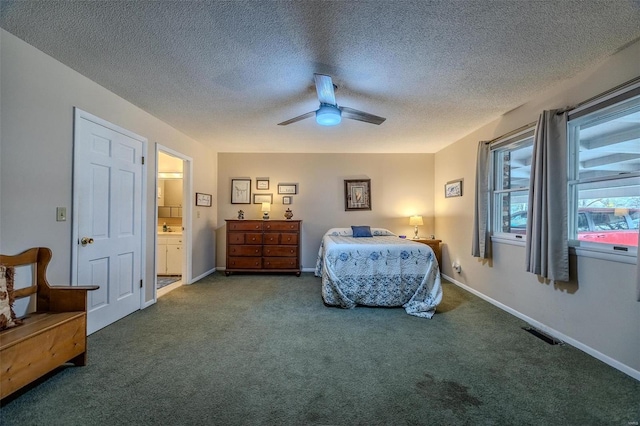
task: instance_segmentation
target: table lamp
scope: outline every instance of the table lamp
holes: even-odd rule
[[[267,220],[269,219],[270,205],[272,203],[267,202],[263,202],[262,204],[263,220]]]
[[[414,226],[414,235],[413,239],[418,239],[418,227],[419,225],[423,225],[423,220],[422,216],[412,216],[411,215],[409,224]]]

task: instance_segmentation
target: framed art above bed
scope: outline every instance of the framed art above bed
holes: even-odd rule
[[[371,210],[371,179],[361,179],[359,180],[344,180],[345,188],[345,211]]]

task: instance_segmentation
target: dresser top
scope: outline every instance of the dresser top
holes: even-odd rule
[[[225,219],[226,222],[259,222],[263,223],[276,222],[282,222],[286,223],[295,222],[302,222],[302,220],[291,220],[293,219],[288,220],[282,219],[284,220],[274,219],[265,219],[267,220],[261,219]]]

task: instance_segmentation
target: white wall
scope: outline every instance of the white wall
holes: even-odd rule
[[[52,285],[69,283],[71,275],[71,229],[73,138],[73,107],[77,107],[147,138],[149,142],[146,155],[148,191],[146,195],[147,215],[146,267],[147,283],[151,284],[154,273],[154,248],[155,142],[194,158],[193,173],[194,191],[216,194],[216,153],[45,54],[5,31],[0,29],[0,88],[2,95],[0,102],[0,114],[2,118],[0,172],[2,203],[0,207],[0,253],[15,254],[34,246],[47,246],[53,250],[53,259],[47,274]],[[200,218],[193,209],[192,271],[195,278],[214,268],[215,258],[214,228],[216,223],[215,208],[201,209]],[[56,209],[59,205],[67,208],[68,218],[67,222],[56,222]],[[153,288],[147,284],[145,295],[147,301],[152,300]]]
[[[571,258],[575,279],[572,283],[559,285],[542,281],[536,276],[525,271],[525,248],[493,243],[493,260],[484,262],[470,256],[474,203],[475,167],[477,143],[482,140],[490,140],[536,120],[542,110],[574,105],[636,77],[640,76],[640,41],[591,69],[548,90],[532,101],[508,113],[437,153],[435,157],[435,204],[436,232],[446,243],[443,252],[443,273],[469,288],[569,338],[577,346],[640,379],[640,305],[635,298],[635,265],[575,256]],[[458,198],[444,198],[441,188],[445,181],[464,177],[465,195]],[[462,274],[452,272],[451,264],[455,259],[463,266]]]
[[[434,154],[259,154],[219,153],[218,158],[218,224],[217,267],[223,267],[226,261],[225,236],[225,219],[235,219],[240,208],[245,212],[245,219],[258,219],[263,217],[258,204],[245,205],[231,204],[230,200],[231,178],[252,178],[252,193],[274,193],[274,202],[270,215],[271,219],[284,219],[284,212],[288,206],[294,213],[293,219],[303,220],[302,235],[302,265],[305,269],[314,268],[322,235],[331,227],[348,227],[352,225],[367,225],[386,228],[398,234],[413,235],[413,227],[409,225],[409,216],[417,214],[424,216],[424,225],[419,228],[422,236],[433,233],[433,164]],[[344,179],[371,178],[372,211],[344,211]],[[299,194],[293,196],[293,204],[289,206],[282,205],[282,195],[277,194],[277,183],[299,183]],[[270,190],[255,191],[255,177],[270,177]]]

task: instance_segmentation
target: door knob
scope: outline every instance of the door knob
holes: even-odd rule
[[[92,244],[94,241],[94,239],[89,237],[82,237],[80,241],[80,244],[81,242],[82,246],[86,246],[88,244]]]

